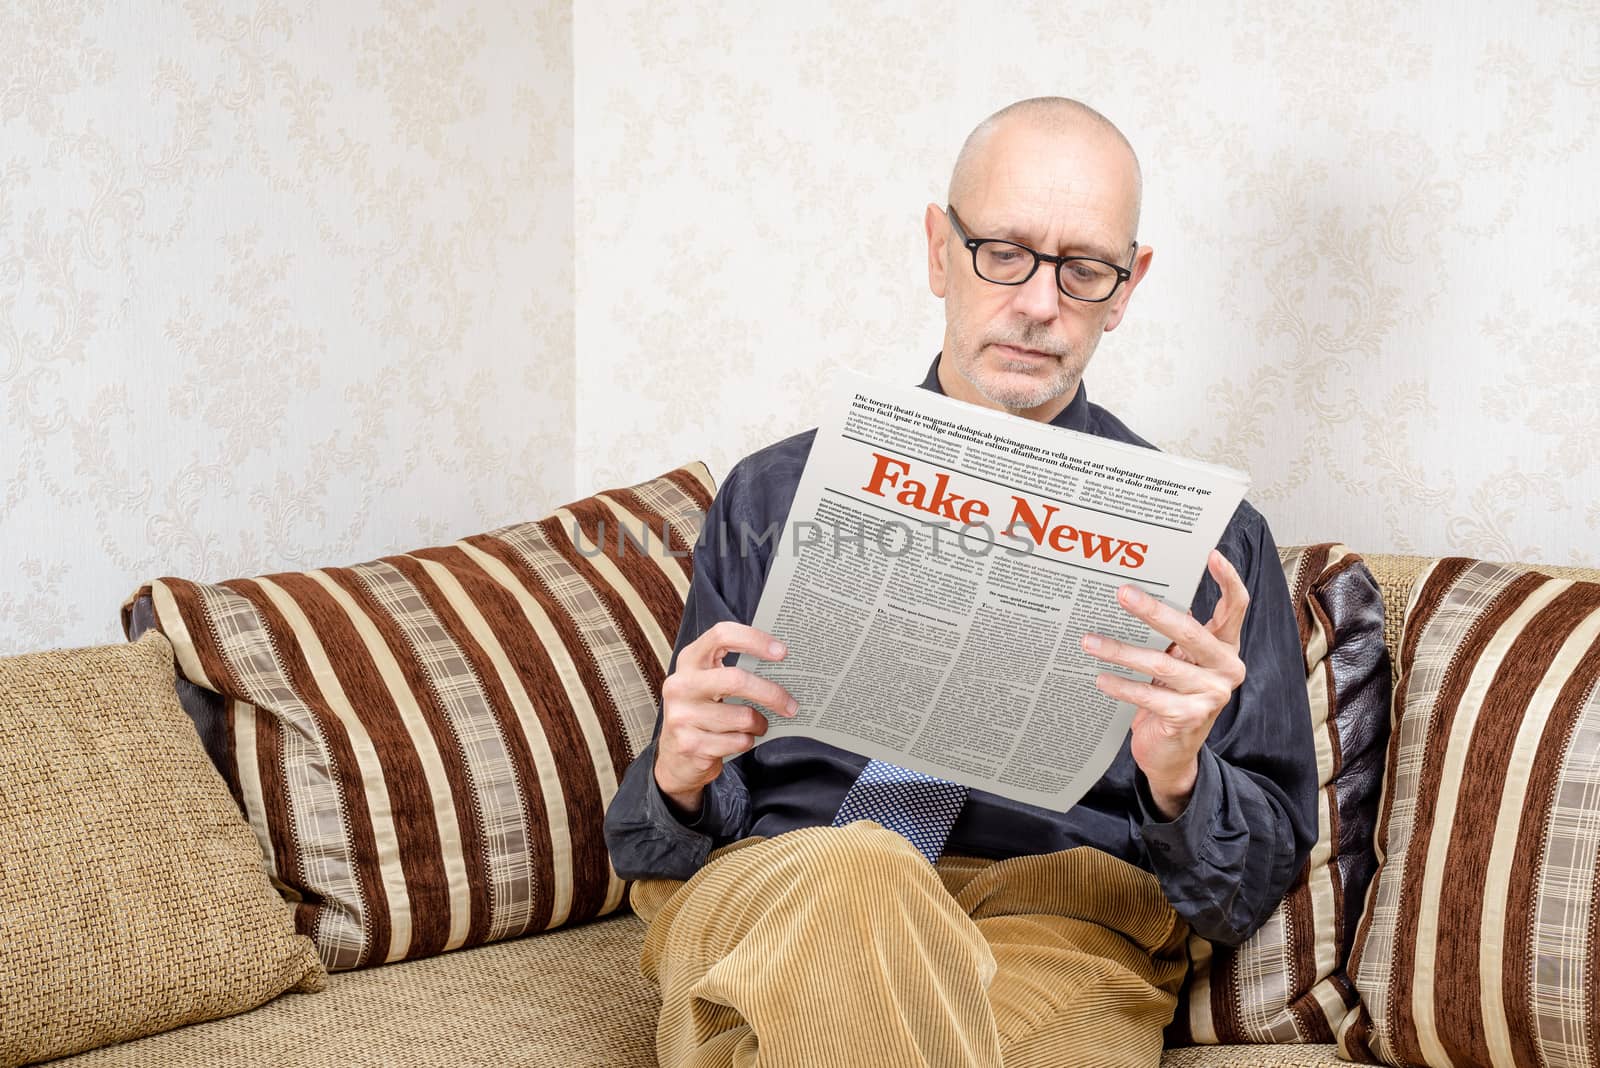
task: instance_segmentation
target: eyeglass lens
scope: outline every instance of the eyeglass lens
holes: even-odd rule
[[[986,280],[1000,284],[1017,284],[1028,278],[1038,261],[1032,251],[1023,246],[996,240],[987,240],[979,243],[974,251],[976,272]],[[1116,286],[1118,275],[1114,268],[1098,261],[1083,259],[1069,259],[1061,263],[1056,273],[1062,290],[1071,296],[1086,300],[1103,300]]]

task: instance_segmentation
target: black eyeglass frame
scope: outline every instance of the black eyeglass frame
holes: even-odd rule
[[[1054,265],[1058,291],[1068,298],[1085,303],[1102,303],[1111,299],[1122,285],[1131,279],[1131,266],[1138,249],[1138,241],[1131,242],[1128,268],[1093,257],[1077,256],[1057,256],[1040,252],[1020,243],[1001,239],[969,237],[952,206],[947,203],[946,212],[955,234],[972,256],[974,273],[981,279],[992,284],[1014,286],[1027,283],[1036,272],[1041,261]],[[999,244],[1018,249],[1033,256],[1033,265],[1021,279],[1010,282],[998,281],[987,277],[978,269],[978,249],[985,244]],[[1110,268],[1118,278],[1106,296],[1099,298],[1088,298],[1075,295],[1065,288],[1061,274],[1062,266],[1072,262],[1094,263]]]

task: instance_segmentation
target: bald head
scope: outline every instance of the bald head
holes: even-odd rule
[[[1131,189],[1128,241],[1136,237],[1142,198],[1142,175],[1136,154],[1127,139],[1113,123],[1096,110],[1076,100],[1062,97],[1036,97],[1015,102],[987,117],[966,137],[952,172],[946,203],[955,204],[969,203],[975,191],[990,180],[996,154],[994,150],[997,142],[1016,137],[1041,138],[1083,146],[1087,150],[1113,154],[1124,164]]]
[[[924,212],[930,291],[945,303],[945,342],[939,367],[939,384],[950,396],[1043,421],[1052,420],[1071,401],[1101,337],[1121,323],[1133,291],[1148,272],[1153,254],[1148,244],[1136,244],[1142,182],[1138,160],[1124,136],[1105,117],[1080,102],[1062,98],[1035,98],[1017,102],[987,118],[966,138],[952,175],[947,205],[928,204]],[[1063,278],[1062,270],[1092,271],[1086,260],[1114,267],[1119,278],[1103,300],[1084,300]],[[981,256],[1011,256],[1007,264],[1027,266],[1025,257],[982,242],[1008,243],[1034,252],[1033,272],[1020,280],[995,283],[979,264]],[[1045,255],[1056,261],[1048,271],[1038,269]]]

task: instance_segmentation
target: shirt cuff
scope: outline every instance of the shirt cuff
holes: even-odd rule
[[[674,843],[674,849],[681,849],[692,857],[695,868],[702,865],[711,850],[712,839],[708,831],[699,828],[714,826],[710,821],[712,813],[712,791],[708,788],[705,792],[700,812],[694,820],[687,822],[680,820],[652,775],[645,794],[647,823],[663,838]]]
[[[668,817],[684,829],[696,831],[702,834],[708,834],[715,823],[709,816],[714,805],[714,792],[709,784],[703,789],[700,808],[698,812],[693,818],[685,820],[679,815],[680,807],[666,797],[652,776],[650,785],[656,801]]]
[[[1175,819],[1168,821],[1162,817],[1153,799],[1146,776],[1142,770],[1135,771],[1135,791],[1142,818],[1140,835],[1153,862],[1162,868],[1189,868],[1202,858],[1205,845],[1212,835],[1221,794],[1221,773],[1216,756],[1204,744],[1197,755],[1198,772],[1194,788],[1184,811]]]

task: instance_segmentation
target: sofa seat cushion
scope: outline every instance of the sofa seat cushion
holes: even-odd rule
[[[1337,1047],[1331,1044],[1241,1045],[1201,1046],[1167,1050],[1161,1062],[1161,1068],[1328,1068],[1349,1063],[1337,1057]]]
[[[189,1027],[57,1062],[72,1068],[161,1065],[165,1068],[280,1068],[284,1065],[354,1068],[456,1068],[469,1065],[517,1065],[568,1068],[655,1068],[654,1035],[659,996],[637,967],[646,925],[629,911],[621,915],[549,933],[491,944],[438,957],[331,975],[327,991],[314,996],[288,995],[245,1015]],[[1338,1063],[1329,1045],[1285,1047],[1207,1047],[1168,1051],[1162,1068],[1321,1068]]]
[[[374,1068],[485,1065],[612,1066],[616,1068],[654,1068],[653,1037],[660,997],[639,972],[638,961],[645,925],[629,911],[620,916],[435,957],[330,975],[327,990],[317,995],[287,995],[255,1012],[91,1052],[59,1063],[75,1067],[161,1065],[165,1068],[218,1068],[222,1066]]]

